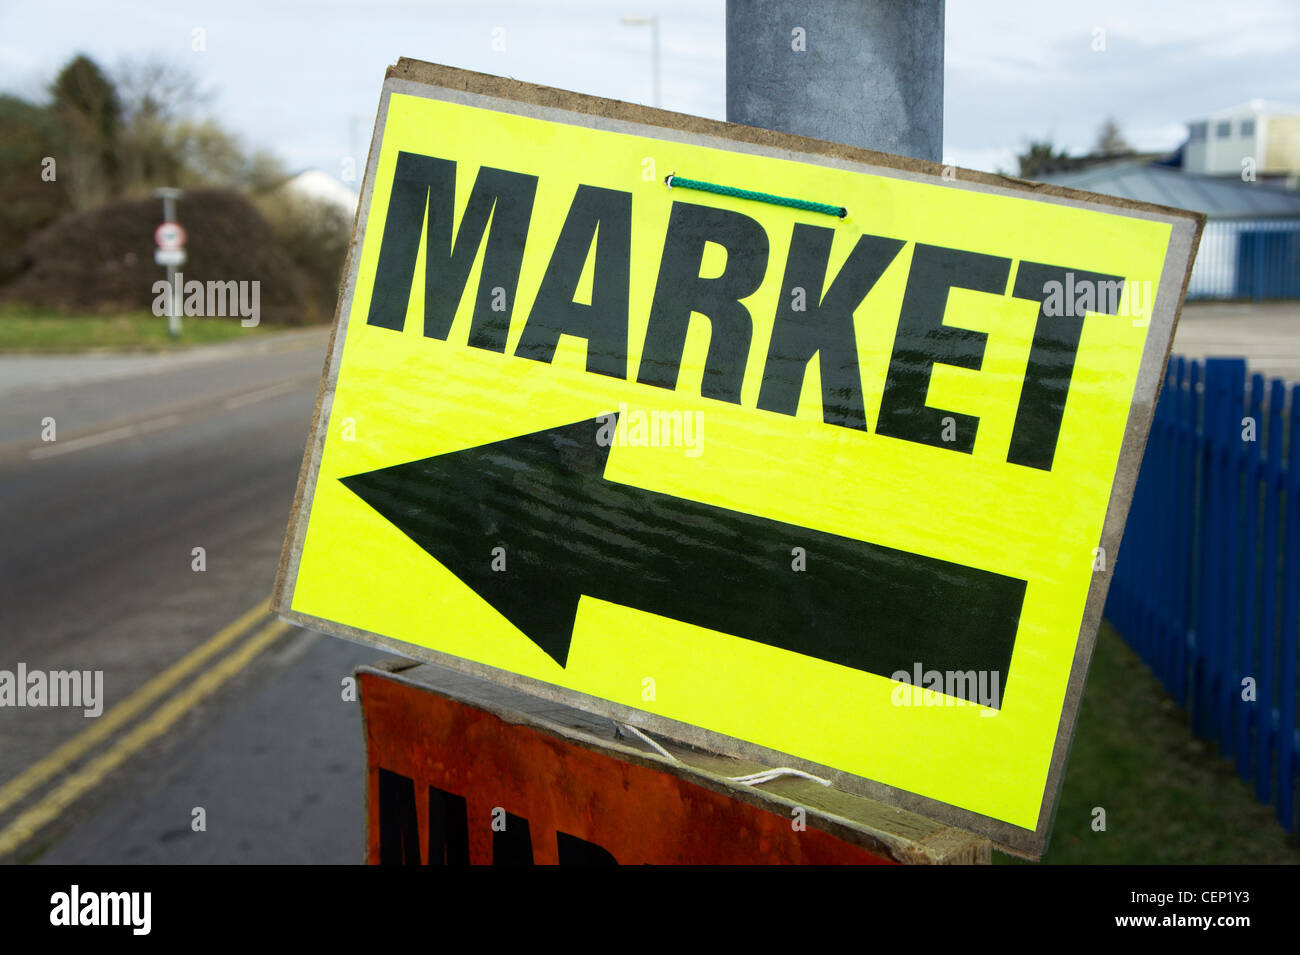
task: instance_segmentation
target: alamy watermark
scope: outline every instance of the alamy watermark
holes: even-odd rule
[[[1054,280],[1044,283],[1042,305],[1043,314],[1048,317],[1083,317],[1090,312],[1132,318],[1134,326],[1141,327],[1149,323],[1154,294],[1151,281],[1127,282],[1121,279],[1110,280],[1081,276],[1077,280],[1074,272],[1066,272],[1064,282]]]
[[[618,412],[604,415],[597,419],[602,423],[596,435],[597,443],[604,447],[683,447],[687,457],[698,457],[703,451],[703,411],[692,411],[630,408],[626,403],[620,403]]]
[[[900,684],[892,690],[891,701],[895,706],[982,706],[980,717],[995,716],[1000,708],[1001,700],[1000,675],[999,671],[979,670],[952,671],[925,670],[918,661],[911,672],[902,670],[894,672],[890,678]]]
[[[61,707],[82,708],[84,717],[91,718],[100,716],[103,709],[103,670],[29,670],[24,662],[19,662],[15,671],[0,669],[0,707]]]
[[[153,284],[152,289],[155,296],[152,307],[154,316],[162,317],[174,314],[189,317],[240,317],[242,327],[254,327],[260,323],[260,281],[228,281],[210,280],[206,282],[195,280],[185,281],[182,273],[177,271],[171,283],[162,279]]]
[[[147,935],[151,932],[151,911],[152,893],[148,891],[83,891],[78,884],[72,884],[67,892],[54,892],[50,898],[51,909],[49,919],[51,926],[109,926],[128,927],[136,936]]]

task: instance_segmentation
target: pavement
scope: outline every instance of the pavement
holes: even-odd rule
[[[1242,357],[1247,359],[1249,373],[1261,373],[1267,378],[1278,377],[1290,383],[1300,383],[1300,301],[1257,304],[1190,302],[1184,305],[1175,336],[1172,353],[1190,358],[1221,357]]]

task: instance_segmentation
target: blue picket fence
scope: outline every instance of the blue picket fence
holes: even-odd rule
[[[1297,725],[1298,647],[1300,643],[1300,384],[1288,389],[1282,381],[1247,375],[1241,359],[1209,359],[1204,363],[1176,358],[1169,363],[1109,593],[1105,614],[1188,714],[1192,732],[1214,742],[1263,803],[1274,806],[1280,823],[1295,832],[1300,732]]]

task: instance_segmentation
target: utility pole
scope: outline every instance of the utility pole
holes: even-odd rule
[[[944,28],[945,0],[726,0],[726,116],[729,121],[932,161],[942,159]]]

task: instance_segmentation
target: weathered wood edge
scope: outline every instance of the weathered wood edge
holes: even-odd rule
[[[688,782],[789,819],[793,808],[804,808],[808,825],[880,856],[905,864],[988,864],[991,860],[991,840],[902,809],[797,777],[784,777],[759,787],[742,785],[728,778],[770,768],[751,760],[739,759],[691,747],[666,737],[655,740],[677,760],[667,759],[628,736],[615,737],[616,721],[562,704],[549,701],[454,670],[398,658],[360,667],[355,672],[401,683],[482,710],[510,724],[524,726],[600,754],[676,776]]]

